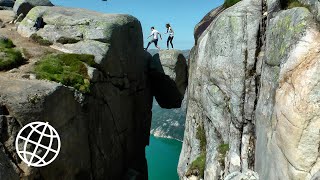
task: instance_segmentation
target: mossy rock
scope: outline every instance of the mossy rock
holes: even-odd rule
[[[19,66],[22,64],[23,64],[24,60],[20,51],[14,49],[15,46],[11,40],[4,38],[0,38],[0,70],[7,70],[18,67]]]
[[[282,0],[281,3],[282,9],[291,9],[297,7],[304,7],[308,9],[310,12],[310,7],[307,5],[301,3],[300,1],[296,0]]]
[[[64,37],[60,37],[57,41],[58,43],[65,44],[73,44],[79,42],[80,40],[72,38]]]
[[[44,39],[40,36],[39,36],[36,34],[32,34],[30,37],[33,41],[41,45],[45,46],[49,46],[53,44],[53,43],[48,40]]]
[[[94,66],[95,64],[93,55],[79,54],[52,54],[44,57],[38,62],[36,63],[34,72],[37,76],[37,78],[41,79],[45,79],[53,81],[58,82],[64,85],[73,87],[81,92],[86,93],[90,93],[90,79],[87,72],[87,68],[84,62],[90,66]]]
[[[200,142],[200,150],[201,152],[205,152],[206,151],[206,147],[207,143],[206,136],[204,128],[204,127],[202,124],[198,126],[197,130],[196,137]]]
[[[204,178],[204,173],[206,162],[206,153],[201,153],[199,157],[192,162],[189,169],[188,170],[186,174],[187,177],[193,175],[203,178]]]
[[[224,4],[222,5],[226,8],[230,7],[237,3],[241,1],[242,0],[225,0]]]
[[[193,175],[203,178],[204,178],[204,173],[206,161],[206,147],[207,143],[205,131],[204,126],[205,125],[201,124],[197,127],[196,137],[200,142],[200,153],[199,157],[192,162],[186,174],[187,177]]]
[[[223,166],[225,165],[225,159],[226,155],[229,150],[229,144],[221,144],[218,148],[219,157],[218,158],[219,163]]]

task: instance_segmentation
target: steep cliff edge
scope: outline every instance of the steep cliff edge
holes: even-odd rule
[[[166,89],[167,93],[171,91],[179,94],[174,98],[168,98],[162,105],[169,108],[174,107],[180,107],[182,99],[175,82],[163,73],[159,74],[155,73],[150,66],[152,60],[151,55],[143,50],[143,40],[140,22],[135,18],[129,15],[111,14],[103,14],[86,10],[61,7],[49,7],[39,6],[32,9],[18,26],[16,31],[14,25],[6,22],[6,28],[0,29],[0,35],[12,40],[15,45],[14,50],[21,51],[25,59],[23,63],[0,72],[0,169],[9,173],[4,174],[0,171],[0,179],[61,179],[128,179],[132,178],[147,179],[147,165],[145,157],[145,148],[149,143],[149,139],[151,120],[151,112],[153,96],[165,98],[166,94],[161,91],[154,92],[153,78]],[[48,166],[41,168],[33,168],[20,160],[15,149],[15,139],[19,130],[26,124],[35,121],[48,122],[57,130],[61,138],[61,150],[56,160]],[[0,47],[0,62],[9,55]],[[32,137],[34,142],[36,142],[38,137]],[[28,145],[28,149],[34,147]]]
[[[188,92],[188,105],[185,134],[178,170],[181,179],[237,179],[242,178],[259,179],[311,179],[320,169],[319,163],[320,129],[318,93],[319,71],[319,31],[316,19],[317,14],[312,14],[306,7],[299,7],[288,9],[280,5],[288,2],[275,1],[243,0],[222,12],[212,11],[214,18],[209,26],[201,35],[191,53]]]

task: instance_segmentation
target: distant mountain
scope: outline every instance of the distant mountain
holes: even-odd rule
[[[184,140],[183,139],[184,131],[185,127],[186,111],[186,106],[184,105],[183,104],[182,108],[176,109],[162,109],[154,98],[152,113],[152,117],[151,134],[152,134],[157,137],[169,138],[176,139],[180,141]]]
[[[190,50],[180,50],[187,60],[188,58],[189,60]],[[156,49],[149,49],[148,51],[152,56],[160,51]]]

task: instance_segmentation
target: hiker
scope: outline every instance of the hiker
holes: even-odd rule
[[[41,28],[42,28],[46,25],[42,17],[38,17],[36,20],[34,27],[35,27],[37,31]]]
[[[173,50],[173,47],[174,49],[173,44],[172,42],[174,37],[174,33],[173,29],[172,29],[170,24],[168,24],[170,23],[166,24],[167,32],[164,34],[168,34],[169,32],[169,35],[167,41],[167,50],[169,50],[169,41]]]
[[[154,43],[156,47],[160,50],[160,48],[158,46],[158,36],[160,36],[161,41],[162,39],[162,37],[160,33],[156,30],[155,29],[154,27],[151,27],[151,33],[149,37],[148,38],[152,37],[153,39],[150,41],[145,49],[146,51],[152,42],[153,43]]]

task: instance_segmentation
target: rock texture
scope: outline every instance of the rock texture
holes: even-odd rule
[[[23,16],[26,16],[30,10],[34,7],[39,6],[53,6],[53,4],[49,1],[51,0],[16,0],[14,4],[13,9],[14,13],[18,16],[21,14],[23,14]]]
[[[319,90],[319,45],[320,41],[318,25],[314,18],[318,16],[314,11],[310,12],[307,8],[301,7],[281,10],[281,2],[276,0],[261,1],[253,0],[244,0],[225,10],[215,17],[199,38],[191,53],[188,92],[189,98],[184,141],[178,168],[180,178],[185,179],[194,178],[195,174],[186,173],[197,158],[203,156],[202,147],[205,143],[204,179],[236,179],[240,178],[249,179],[314,179],[320,168],[320,135],[319,131],[320,127],[318,94]],[[205,141],[197,135],[204,130],[205,136]],[[246,172],[250,172],[253,176],[246,176]]]
[[[163,50],[165,51],[160,51],[159,54],[154,55],[153,58],[154,61],[158,61],[157,58],[159,58],[159,62],[160,61],[165,74],[169,76],[170,78],[174,80],[182,96],[184,96],[188,83],[188,70],[187,63],[186,59],[182,53],[182,52],[174,50]]]
[[[305,5],[311,10],[314,15],[315,18],[319,21],[320,21],[320,2],[316,0],[300,0],[298,1]]]
[[[90,93],[83,94],[70,87],[49,81],[37,80],[31,75],[21,77],[18,73],[24,69],[31,69],[38,59],[36,58],[19,68],[6,72],[0,72],[0,141],[3,145],[4,155],[0,150],[0,179],[15,179],[19,177],[23,179],[92,179],[96,180],[113,179],[147,179],[147,166],[145,156],[145,146],[149,144],[153,95],[161,94],[161,92],[153,93],[153,76],[160,77],[156,82],[167,88],[167,92],[162,94],[162,98],[169,99],[164,106],[169,107],[181,106],[181,100],[180,93],[173,80],[162,72],[161,75],[155,74],[151,66],[152,60],[151,55],[143,51],[143,40],[140,22],[130,15],[104,14],[83,10],[58,7],[46,7],[42,6],[33,8],[19,26],[18,30],[21,35],[28,36],[35,33],[44,39],[48,39],[55,44],[51,47],[63,52],[84,54],[91,54],[95,56],[96,65],[93,67],[87,66],[90,79]],[[59,155],[53,163],[46,167],[36,169],[28,166],[18,158],[14,145],[15,137],[20,129],[28,123],[35,121],[49,122],[58,132],[61,138],[62,149]],[[32,29],[38,17],[42,17],[46,23],[42,29]],[[77,38],[77,43],[62,43],[56,42],[62,37]],[[178,94],[177,98],[165,98],[171,91]],[[9,173],[3,174],[2,168]],[[45,50],[49,47],[41,47]]]
[[[194,32],[195,43],[199,42],[198,41],[198,40],[202,34],[208,27],[212,22],[225,8],[222,6],[218,6],[220,7],[215,8],[207,14],[205,16],[196,26]]]
[[[262,179],[268,178],[275,179],[286,177],[289,179],[310,179],[312,175],[319,171],[320,167],[319,155],[320,139],[319,128],[320,130],[320,121],[318,117],[319,107],[317,100],[319,76],[318,72],[319,66],[319,33],[312,15],[306,8],[294,8],[278,13],[274,18],[270,20],[266,33],[266,54],[262,68],[260,93],[256,113],[256,131],[257,137],[256,156],[255,166]],[[264,154],[263,158],[258,154]]]
[[[262,13],[261,1],[253,0],[245,0],[226,10],[214,19],[208,28],[201,36],[191,53],[189,77],[188,108],[183,148],[181,153],[178,170],[180,177],[183,177],[192,163],[200,155],[200,141],[197,137],[197,130],[200,126],[204,126],[207,144],[206,147],[206,160],[204,176],[205,179],[215,179],[222,178],[232,172],[246,170],[252,168],[252,147],[251,143],[254,111],[254,106],[256,94],[254,74],[251,73],[255,68],[256,55],[258,47],[259,25]],[[221,163],[217,149],[224,144],[228,144],[230,148],[229,153],[227,154],[225,163]],[[242,158],[248,161],[240,163]]]
[[[184,56],[181,51],[173,50],[164,50],[153,55],[152,66],[155,69],[169,76],[175,83],[179,91],[178,97],[184,98],[184,101],[186,101],[185,92],[187,87],[188,81],[188,73],[187,62]],[[151,133],[156,136],[169,138],[173,138],[182,141],[183,137],[184,126],[185,122],[186,106],[181,105],[182,107],[178,109],[162,109],[156,101],[155,101],[153,105],[153,113],[152,120]]]

